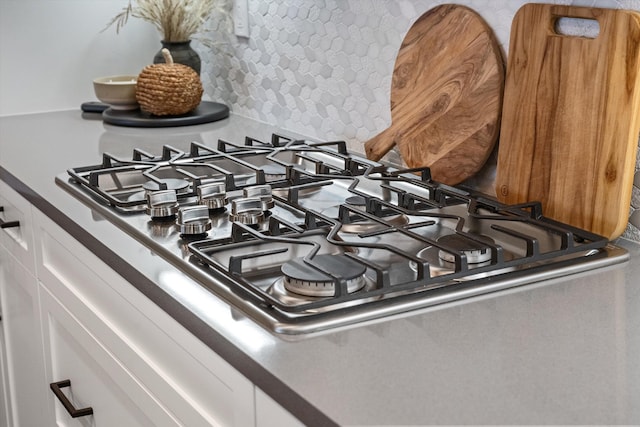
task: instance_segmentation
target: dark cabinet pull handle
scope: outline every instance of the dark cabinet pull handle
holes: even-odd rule
[[[51,383],[50,387],[54,394],[62,404],[72,418],[75,418],[83,416],[92,415],[94,410],[90,407],[80,409],[76,409],[71,402],[62,391],[61,388],[68,387],[72,386],[70,380],[63,380],[63,381]]]
[[[1,219],[0,220],[0,228],[2,229],[14,227],[19,227],[19,221],[6,221],[6,222]],[[2,212],[5,210],[4,209],[1,205],[0,207],[0,212]]]

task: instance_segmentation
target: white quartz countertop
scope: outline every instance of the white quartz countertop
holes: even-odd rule
[[[632,253],[629,262],[389,318],[369,324],[329,332],[299,340],[284,340],[246,319],[232,315],[229,304],[191,280],[103,218],[92,215],[91,210],[55,184],[54,178],[70,168],[98,164],[104,151],[128,159],[134,147],[158,153],[163,143],[185,148],[193,139],[212,146],[220,138],[241,142],[245,135],[267,140],[276,128],[235,115],[218,122],[195,126],[147,129],[106,126],[98,117],[75,110],[0,118],[0,177],[127,278],[130,282],[294,415],[310,425],[543,424],[640,424],[640,245],[624,240],[615,242]]]

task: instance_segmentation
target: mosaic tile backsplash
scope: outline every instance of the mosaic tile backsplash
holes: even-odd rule
[[[320,140],[345,139],[351,150],[363,153],[363,143],[389,126],[391,121],[389,100],[391,80],[396,55],[405,34],[420,15],[435,6],[444,3],[456,3],[466,5],[480,14],[492,28],[507,55],[511,22],[515,13],[526,2],[521,0],[422,1],[418,0],[302,0],[294,2],[277,2],[249,0],[250,38],[220,35],[219,45],[203,56],[202,78],[206,95],[210,99],[228,104],[235,113],[279,126],[283,129]],[[640,242],[640,153],[637,162],[629,224],[623,236]],[[557,1],[547,3],[640,10],[640,0]],[[492,194],[496,157],[494,153],[484,169],[470,184]],[[391,151],[384,159],[400,165],[401,160],[397,151]],[[586,34],[594,30],[588,27],[576,29]],[[205,47],[195,45],[202,53]]]

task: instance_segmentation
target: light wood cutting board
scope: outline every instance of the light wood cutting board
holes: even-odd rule
[[[539,4],[527,4],[518,11],[512,24],[495,188],[499,199],[507,203],[541,201],[544,215],[612,239],[621,235],[628,219],[636,151],[640,129],[640,12]],[[599,32],[596,38],[578,37],[557,33],[555,24],[559,18],[598,20]]]
[[[365,144],[366,157],[378,161],[396,144],[405,163],[411,168],[429,166],[435,180],[451,185],[456,184],[473,175],[484,165],[496,142],[499,129],[504,81],[504,66],[501,51],[492,31],[478,14],[465,6],[446,4],[427,11],[410,28],[401,45],[393,71],[390,101],[392,125]]]

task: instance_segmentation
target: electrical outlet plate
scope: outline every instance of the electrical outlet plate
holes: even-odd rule
[[[233,15],[234,27],[234,31],[236,36],[249,38],[249,27],[248,0],[234,0]]]

